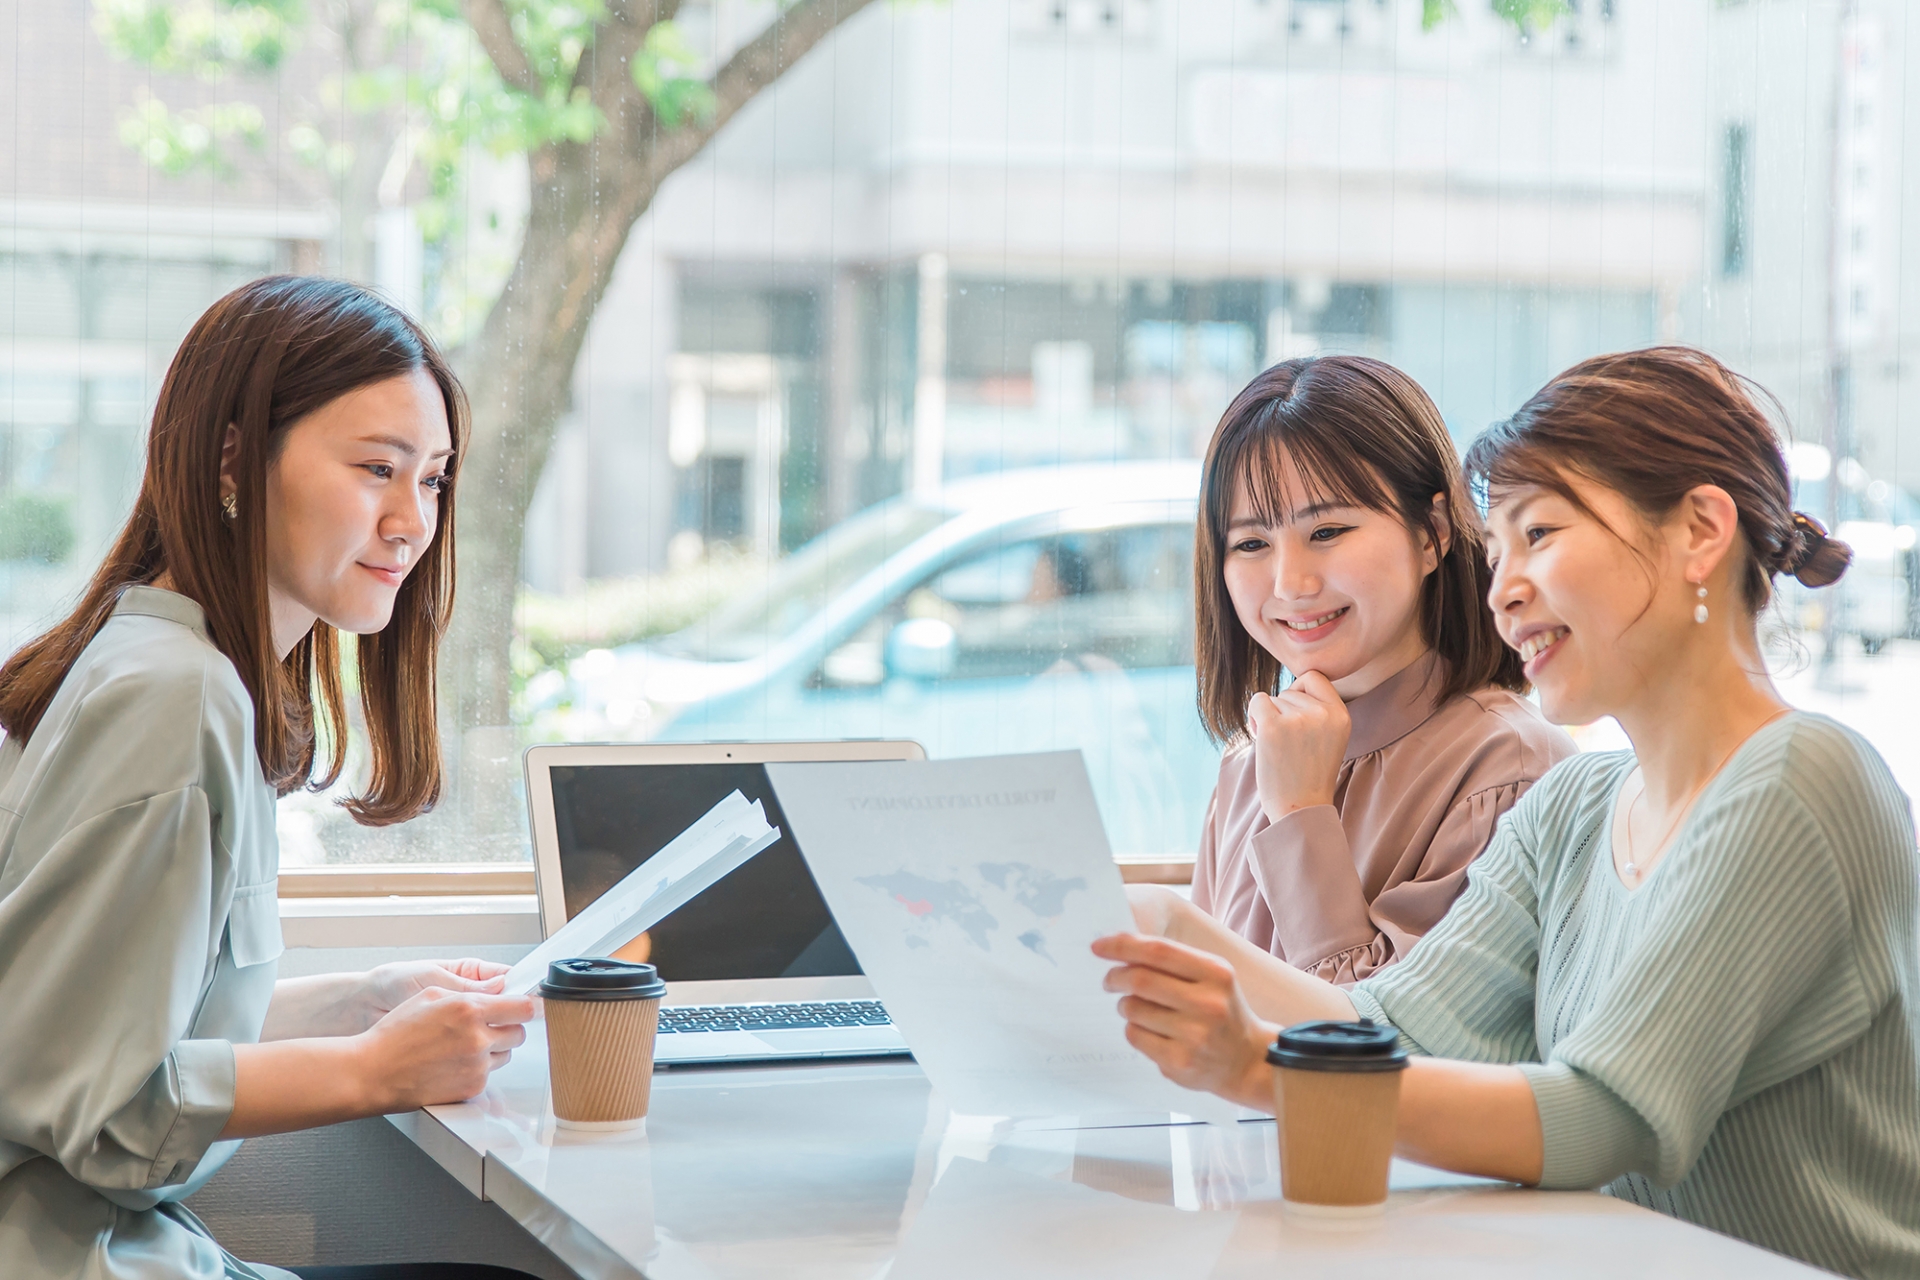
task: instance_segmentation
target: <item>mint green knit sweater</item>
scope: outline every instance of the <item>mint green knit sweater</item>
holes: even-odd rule
[[[1636,892],[1622,885],[1610,859],[1613,800],[1635,762],[1629,753],[1583,755],[1551,769],[1505,818],[1451,913],[1396,966],[1351,989],[1360,1013],[1396,1027],[1414,1051],[1439,1057],[1519,1064],[1533,1090],[1545,1139],[1544,1187],[1592,1187],[1846,1275],[1920,1277],[1920,878],[1910,806],[1877,753],[1858,735],[1827,718],[1795,712],[1755,733],[1703,793],[1667,853]]]

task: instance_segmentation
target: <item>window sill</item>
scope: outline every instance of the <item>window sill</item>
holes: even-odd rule
[[[435,946],[453,947],[496,944],[537,944],[541,938],[536,898],[531,893],[495,895],[474,894],[367,897],[283,897],[279,905],[285,946],[316,948]]]
[[[441,867],[365,867],[309,868],[284,871],[280,878],[280,908],[283,936],[287,947],[320,948],[537,944],[541,936],[532,867],[449,865]],[[1185,885],[1191,882],[1192,862],[1120,860],[1124,882]]]

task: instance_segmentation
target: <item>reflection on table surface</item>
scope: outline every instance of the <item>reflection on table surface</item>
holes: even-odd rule
[[[484,1153],[484,1191],[583,1276],[723,1280],[739,1277],[978,1278],[1085,1275],[1111,1280],[1198,1280],[1202,1277],[1351,1276],[1358,1265],[1377,1275],[1455,1275],[1812,1276],[1820,1272],[1597,1194],[1530,1191],[1395,1162],[1391,1201],[1382,1217],[1357,1223],[1306,1220],[1282,1208],[1272,1122],[1068,1130],[951,1114],[913,1062],[891,1061],[660,1072],[645,1133],[590,1135],[557,1128],[548,1107],[543,1027],[536,1023],[528,1044],[473,1103],[432,1109],[432,1116],[469,1150]]]

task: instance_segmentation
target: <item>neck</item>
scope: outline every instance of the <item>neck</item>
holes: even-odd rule
[[[1370,692],[1412,665],[1430,650],[1416,629],[1356,671],[1331,683],[1343,701],[1350,702]]]
[[[268,585],[269,611],[273,645],[277,660],[284,661],[293,648],[310,633],[318,620],[318,615],[295,602],[277,589],[270,581]]]
[[[1617,708],[1613,713],[1631,741],[1640,767],[1646,803],[1659,812],[1685,803],[1750,735],[1787,708],[1770,682],[1748,619],[1741,619],[1725,626],[1704,627],[1637,690],[1631,704]]]

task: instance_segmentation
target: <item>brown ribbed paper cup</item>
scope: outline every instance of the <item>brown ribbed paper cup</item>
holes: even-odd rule
[[[1302,1023],[1282,1031],[1266,1056],[1274,1068],[1274,1090],[1283,1198],[1289,1208],[1315,1216],[1344,1217],[1378,1214],[1384,1207],[1396,1128],[1401,1073],[1408,1061],[1392,1028],[1364,1021]]]
[[[545,1008],[552,1103],[558,1124],[564,1128],[593,1131],[628,1130],[643,1127],[649,1106],[659,1006],[666,989],[654,966],[604,958],[580,958],[553,962],[539,990]]]

